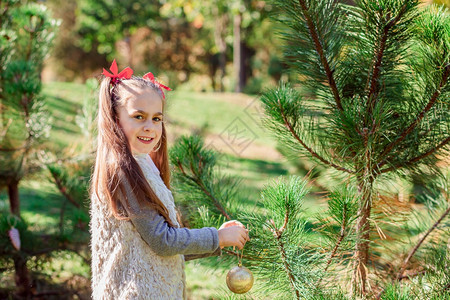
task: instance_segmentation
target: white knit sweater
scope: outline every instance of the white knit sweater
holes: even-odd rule
[[[108,218],[109,212],[107,204],[93,195],[91,201],[91,224],[92,276],[92,296],[94,300],[101,299],[185,299],[185,286],[184,263],[183,255],[160,256],[155,253],[141,237],[139,233],[130,221],[119,221],[112,216]],[[134,155],[151,186],[168,210],[171,221],[178,225],[172,194],[163,183],[158,170],[148,155]]]

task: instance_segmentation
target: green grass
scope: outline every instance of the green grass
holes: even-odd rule
[[[21,213],[30,225],[30,229],[36,232],[45,232],[51,234],[56,230],[58,225],[61,202],[64,198],[56,189],[54,185],[49,182],[44,176],[41,181],[29,180],[23,180],[20,184],[19,195],[21,202]],[[0,195],[0,210],[8,210],[8,201],[6,191],[3,191]]]
[[[80,113],[83,101],[86,97],[90,97],[87,87],[83,84],[59,82],[54,82],[43,85],[43,93],[45,96],[47,108],[50,112],[52,127],[49,140],[45,143],[46,149],[56,152],[68,146],[75,141],[81,138],[81,132],[75,121],[75,116]]]
[[[233,121],[237,119],[242,120],[248,128],[239,128],[247,130],[241,130],[240,133],[247,138],[252,138],[257,137],[258,142],[265,145],[275,147],[276,143],[273,139],[267,138],[267,134],[257,119],[260,113],[259,103],[255,97],[246,96],[235,96],[231,94],[206,93],[202,94],[189,92],[179,92],[168,97],[167,108],[169,119],[187,128],[192,127],[200,128],[206,127],[209,132],[217,134],[224,133]],[[237,97],[237,99],[232,98]]]

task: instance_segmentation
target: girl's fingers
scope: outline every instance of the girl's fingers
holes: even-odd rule
[[[242,250],[246,243],[246,242],[250,240],[249,235],[249,231],[243,227],[234,225],[229,228],[223,228],[218,230],[219,234],[219,244],[221,248],[231,246],[233,246],[233,250],[234,252],[236,247]]]
[[[241,236],[240,240],[239,240],[242,244],[242,246],[245,246],[246,242],[250,240],[249,239],[248,235],[244,235],[246,236]]]
[[[249,231],[247,230],[245,230],[244,237],[245,235],[245,240],[248,241],[250,240],[249,235]]]

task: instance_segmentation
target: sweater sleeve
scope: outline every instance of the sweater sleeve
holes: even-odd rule
[[[141,207],[131,190],[130,186],[126,184],[125,189],[128,200],[128,205],[121,199],[122,204],[126,212],[132,223],[143,239],[155,253],[161,256],[172,256],[177,254],[194,255],[193,258],[203,257],[217,255],[221,253],[219,245],[218,230],[213,227],[207,227],[199,229],[176,228],[169,225],[161,214],[152,208],[147,206]]]

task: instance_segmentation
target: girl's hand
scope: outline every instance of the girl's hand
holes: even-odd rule
[[[240,250],[244,247],[245,243],[249,240],[248,231],[242,224],[238,225],[224,226],[224,223],[218,231],[219,239],[219,245],[221,248],[229,246],[237,246]]]

